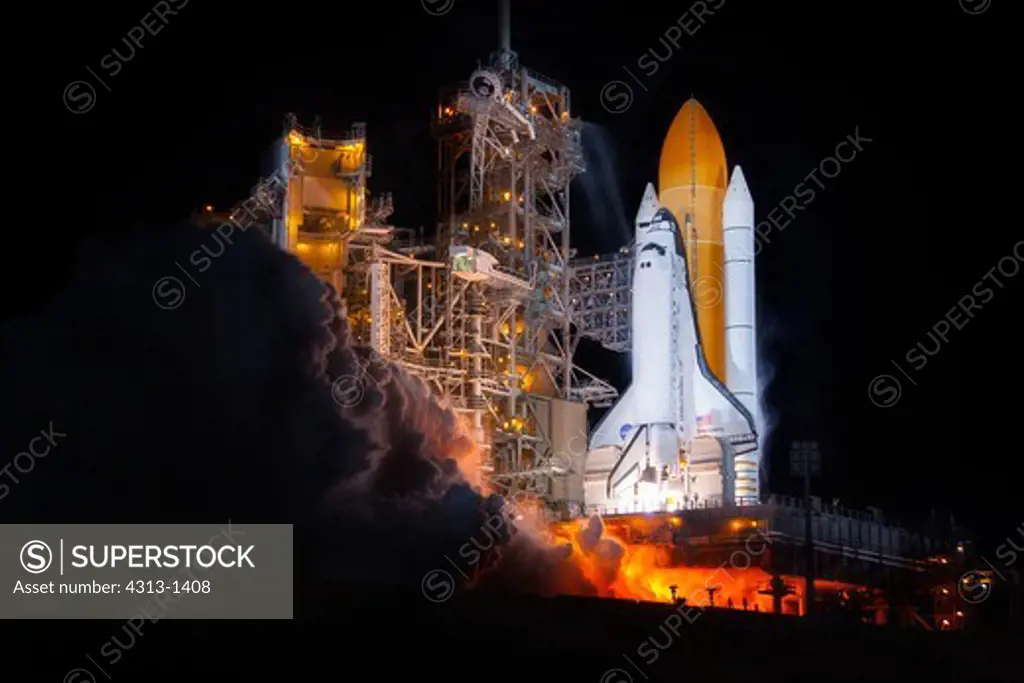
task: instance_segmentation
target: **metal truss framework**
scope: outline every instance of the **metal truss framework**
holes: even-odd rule
[[[550,401],[557,398],[598,406],[608,405],[618,396],[615,388],[572,363],[580,336],[587,335],[618,351],[628,348],[628,309],[630,273],[627,257],[573,262],[570,241],[569,184],[583,169],[579,122],[570,117],[569,89],[519,65],[514,53],[504,50],[492,55],[491,65],[441,99],[434,128],[439,142],[439,226],[437,243],[428,249],[384,222],[393,207],[390,196],[367,203],[370,157],[331,172],[344,181],[345,194],[360,214],[345,230],[313,235],[305,228],[311,213],[304,198],[302,169],[289,199],[299,227],[298,242],[287,246],[313,265],[313,251],[298,245],[329,239],[342,242],[339,261],[326,273],[322,263],[315,269],[342,292],[355,338],[422,378],[461,415],[487,453],[485,468],[493,482],[530,486],[533,491],[551,491],[552,478],[568,473],[553,455]],[[303,131],[304,139],[331,149],[366,139],[361,125],[343,140],[323,140],[318,132]],[[605,330],[611,320],[619,320],[618,329]],[[286,130],[299,131],[294,119]]]
[[[571,315],[582,336],[595,340],[610,350],[627,353],[631,348],[631,327],[630,312],[632,301],[632,279],[634,259],[631,247],[623,247],[619,252],[590,259],[576,259],[571,263],[570,299]]]
[[[617,394],[613,387],[575,366],[572,359],[579,338],[570,303],[572,284],[569,185],[583,169],[579,122],[570,117],[570,94],[566,87],[519,65],[516,53],[503,49],[492,56],[489,66],[474,73],[466,84],[441,95],[434,131],[439,141],[439,252],[475,254],[477,266],[464,273],[451,268],[436,290],[445,320],[440,331],[442,366],[456,369],[463,380],[451,383],[446,393],[457,409],[466,413],[485,444],[489,442],[491,478],[497,481],[562,474],[551,462],[549,426],[540,412],[553,397],[591,404],[608,404]],[[478,266],[488,255],[494,262],[490,269]]]

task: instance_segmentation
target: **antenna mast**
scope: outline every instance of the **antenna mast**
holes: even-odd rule
[[[500,0],[500,48],[503,53],[511,52],[511,0]]]

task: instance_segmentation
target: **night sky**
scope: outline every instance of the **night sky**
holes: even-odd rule
[[[512,43],[522,63],[571,87],[574,114],[589,123],[584,136],[590,172],[573,186],[573,232],[580,255],[614,251],[626,241],[645,182],[655,181],[661,140],[679,106],[692,94],[706,107],[722,135],[729,165],[742,164],[760,221],[845,138],[857,131],[872,142],[818,191],[815,201],[763,247],[757,262],[762,354],[775,371],[767,396],[779,420],[768,449],[771,491],[795,494],[800,488],[787,474],[787,451],[794,440],[819,442],[826,474],[815,486],[822,496],[856,508],[874,504],[905,519],[926,518],[932,508],[970,522],[987,543],[996,543],[1016,529],[1020,366],[1019,326],[1024,275],[1002,279],[992,298],[918,371],[904,357],[946,315],[1020,240],[1020,225],[1009,220],[1012,194],[996,189],[1010,140],[999,128],[1010,115],[993,94],[992,80],[1009,69],[1011,45],[994,38],[1008,4],[997,0],[985,12],[972,16],[955,0],[904,8],[905,3],[708,2],[722,5],[648,77],[637,63],[649,48],[666,54],[659,40],[688,9],[688,2],[585,3],[533,0],[513,3]],[[287,111],[308,123],[319,114],[328,133],[366,121],[374,164],[371,191],[394,193],[394,225],[432,231],[435,220],[435,146],[428,127],[439,87],[465,79],[497,44],[497,3],[460,0],[442,16],[431,16],[420,3],[219,4],[191,0],[111,78],[102,63],[148,10],[90,4],[61,15],[38,98],[30,106],[56,122],[40,132],[60,143],[64,158],[49,157],[44,184],[66,174],[25,233],[46,247],[46,264],[29,257],[15,259],[35,272],[18,278],[23,314],[41,306],[70,281],[78,240],[88,234],[172,224],[209,203],[222,209],[244,198],[261,174]],[[58,103],[58,92],[79,78],[96,83],[89,69],[106,79],[91,111],[74,115]],[[886,373],[902,382],[897,404],[883,409],[871,404],[868,383]],[[614,114],[602,106],[601,91],[613,79],[631,84],[633,97],[627,110]],[[626,360],[588,349],[595,371],[624,387]],[[67,240],[45,233],[57,223],[75,233]]]

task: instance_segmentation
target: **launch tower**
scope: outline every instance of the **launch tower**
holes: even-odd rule
[[[520,64],[510,45],[509,0],[502,0],[501,48],[464,83],[442,92],[433,126],[438,145],[438,255],[446,254],[453,264],[436,293],[447,309],[443,342],[446,365],[456,367],[464,379],[448,394],[456,409],[467,415],[481,442],[489,444],[491,480],[513,483],[528,478],[547,478],[552,497],[582,504],[582,445],[586,432],[584,404],[607,403],[617,395],[614,388],[572,364],[579,335],[572,325],[570,299],[571,259],[570,183],[584,169],[578,120],[571,118],[569,88]],[[566,445],[575,435],[577,448]]]

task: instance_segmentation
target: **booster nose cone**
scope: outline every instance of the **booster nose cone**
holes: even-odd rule
[[[656,191],[652,183],[648,183],[645,189],[638,211],[636,218],[636,222],[638,225],[642,223],[649,223],[658,211],[660,207]]]
[[[748,230],[752,230],[754,223],[754,204],[746,180],[740,167],[736,166],[733,171],[722,207],[723,222],[725,231],[738,227],[742,227]],[[730,251],[727,246],[726,252]]]
[[[739,202],[752,203],[752,198],[744,175],[740,166],[737,165],[734,169],[726,194],[725,203],[735,203]]]

